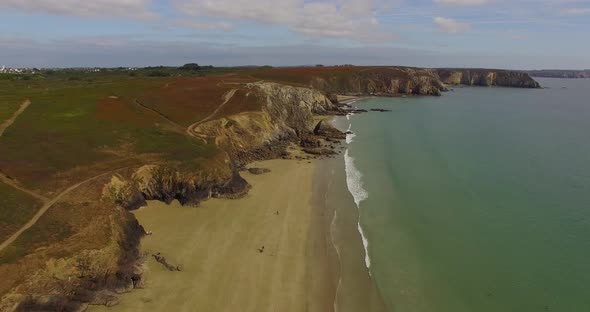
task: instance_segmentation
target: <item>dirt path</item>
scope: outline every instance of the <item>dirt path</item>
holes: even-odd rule
[[[52,199],[46,202],[31,219],[9,238],[5,241],[0,244],[0,252],[15,241],[17,239],[28,229],[35,225],[39,220],[53,205],[59,201],[66,195],[75,189],[84,184],[97,179],[124,169],[128,167],[125,167],[110,171],[90,178],[71,186],[62,192]]]
[[[12,187],[30,195],[44,202],[48,200],[48,198],[36,193],[21,186],[15,181],[11,178],[0,172],[0,181]],[[4,134],[5,130],[13,124],[20,114],[22,114],[31,103],[32,102],[28,99],[21,103],[19,108],[11,117],[0,124],[0,138]]]
[[[86,183],[117,171],[124,168],[120,168],[115,170],[104,173],[85,180],[73,185],[50,200],[45,199],[45,203],[39,210],[30,220],[8,239],[0,244],[0,251],[1,251],[11,244],[28,229],[37,223],[40,218],[56,203],[73,190]],[[228,103],[234,95],[237,89],[234,89],[227,92],[224,96],[224,102],[213,112],[202,120],[191,125],[186,131],[189,136],[199,138],[193,133],[193,129],[200,124],[210,120],[222,109],[224,105]],[[26,100],[21,106],[17,112],[8,120],[4,122],[0,128],[0,137],[5,129],[12,124],[17,117],[30,105],[30,101]],[[137,99],[134,99],[134,103],[145,109],[157,114],[164,119],[176,126],[180,126],[161,113],[140,103]],[[32,196],[31,191],[25,190],[10,182],[10,185],[14,186],[18,189],[26,192]],[[39,194],[33,196],[39,198]],[[11,180],[6,177],[7,181]]]
[[[25,188],[21,186],[15,181],[8,176],[2,173],[0,173],[0,181],[12,187],[30,195],[42,201],[43,202],[45,202],[49,200],[48,198],[35,192]]]
[[[176,128],[184,129],[184,127],[183,127],[165,115],[158,111],[143,104],[136,98],[134,99],[134,103],[140,107],[153,113],[157,115],[172,125]]]
[[[22,114],[31,103],[29,99],[28,99],[21,103],[21,104],[19,108],[11,117],[0,124],[0,137],[3,135],[5,130],[12,125],[19,115]]]
[[[211,120],[233,97],[237,91],[237,89],[233,89],[224,94],[224,102],[219,105],[212,113],[203,119],[189,126],[186,131],[189,136],[196,137],[195,133],[194,132],[194,128],[203,123]]]

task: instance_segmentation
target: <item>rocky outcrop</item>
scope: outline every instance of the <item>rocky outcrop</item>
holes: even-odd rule
[[[193,131],[198,135],[210,138],[220,147],[227,152],[232,160],[238,168],[243,166],[252,161],[274,158],[283,158],[287,156],[286,147],[291,143],[297,143],[311,134],[314,127],[314,115],[323,115],[339,112],[340,108],[323,92],[311,88],[295,87],[274,83],[263,82],[250,84],[248,86],[252,93],[256,94],[260,102],[260,111],[243,113],[210,121],[195,127]]]
[[[145,198],[138,188],[138,183],[130,183],[119,175],[117,175],[112,177],[110,182],[104,186],[102,194],[103,198],[129,210],[133,210],[145,205],[146,203]]]
[[[349,74],[343,75],[336,75],[325,77],[315,77],[311,83],[312,87],[332,94],[355,95],[368,95],[387,96],[410,95],[441,95],[441,92],[446,91],[445,85],[441,82],[435,70],[398,67],[377,67],[375,68],[370,68]]]
[[[443,82],[448,85],[488,86],[496,86],[522,88],[540,88],[539,83],[534,80],[528,73],[519,71],[498,70],[480,69],[438,69],[437,72]]]
[[[329,121],[325,120],[320,120],[314,129],[313,133],[317,136],[321,136],[328,139],[335,139],[342,140],[346,139],[346,134],[336,129]]]
[[[141,286],[141,272],[137,265],[141,256],[138,248],[140,239],[145,233],[144,229],[130,213],[119,209],[112,219],[113,223],[111,244],[100,250],[87,250],[68,258],[51,259],[46,263],[46,267],[31,275],[27,276],[27,280],[0,300],[0,311],[84,311],[89,304],[111,306],[118,303],[118,294],[129,291]]]
[[[103,191],[103,197],[128,209],[134,209],[147,200],[157,200],[168,202],[177,199],[183,204],[195,205],[202,201],[212,197],[236,198],[248,193],[250,186],[239,174],[239,170],[251,161],[275,158],[285,158],[289,155],[286,150],[289,144],[301,142],[303,137],[313,141],[314,115],[328,114],[339,110],[338,105],[334,103],[323,93],[315,89],[294,87],[273,83],[255,83],[247,86],[260,102],[260,111],[242,113],[206,122],[193,128],[194,135],[214,142],[224,152],[203,162],[201,170],[188,169],[179,164],[168,164],[144,166],[128,177],[113,177],[110,183],[106,185]],[[321,128],[329,132],[321,135],[344,139],[344,135],[332,127],[326,126]],[[320,141],[317,145],[309,148],[322,148]]]
[[[177,199],[182,205],[197,205],[202,201],[211,198],[237,198],[246,194],[250,186],[229,163],[215,164],[210,162],[210,166],[203,170],[190,170],[173,164],[159,165],[147,165],[140,168],[131,176],[127,178],[115,177],[104,188],[102,198],[114,202],[130,211],[139,207],[138,203],[143,203],[147,200],[158,200],[168,203]]]
[[[271,170],[267,168],[262,168],[252,167],[254,168],[249,168],[247,169],[250,174],[256,175],[260,175],[265,174],[271,172]]]

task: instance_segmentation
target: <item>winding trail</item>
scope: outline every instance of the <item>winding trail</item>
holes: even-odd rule
[[[44,202],[43,205],[31,219],[9,238],[0,244],[0,252],[15,241],[17,239],[28,229],[36,224],[43,215],[56,203],[73,190],[84,184],[128,167],[119,168],[90,178],[73,185],[68,188],[53,198],[51,199],[36,193],[23,187],[18,184],[11,178],[0,172],[0,181],[12,187],[28,194]],[[13,124],[17,117],[25,111],[27,107],[32,103],[28,99],[23,102],[18,110],[14,113],[12,117],[0,124],[0,137],[3,135],[5,130]]]
[[[43,202],[45,202],[49,200],[50,199],[46,197],[35,192],[25,188],[20,185],[14,180],[12,179],[8,176],[0,172],[0,181],[12,187],[36,198]]]
[[[140,107],[153,113],[157,115],[166,121],[174,126],[179,128],[184,129],[184,127],[183,127],[162,113],[158,111],[139,102],[138,98],[135,98],[134,100],[134,104],[138,105]]]
[[[0,173],[0,181],[12,187],[30,195],[44,202],[49,200],[48,198],[41,195],[35,192],[25,188],[20,185],[13,179],[1,172]],[[32,102],[28,99],[21,103],[19,108],[11,117],[0,124],[0,138],[4,134],[5,130],[13,124],[18,117],[20,115],[26,110],[31,103]]]
[[[89,178],[71,186],[57,195],[53,198],[45,203],[31,219],[9,238],[0,244],[0,252],[10,245],[17,239],[27,230],[36,224],[43,215],[55,204],[59,201],[66,195],[75,189],[79,187],[84,184],[124,169],[128,168],[130,167],[123,167]]]
[[[192,124],[188,127],[186,131],[188,135],[192,137],[196,137],[201,139],[203,139],[195,135],[194,129],[198,126],[203,123],[211,120],[233,97],[238,90],[237,89],[233,89],[224,94],[224,102],[219,105],[212,113],[203,119],[197,122]]]
[[[9,238],[0,244],[0,252],[15,241],[27,230],[36,224],[40,219],[49,209],[66,195],[74,190],[84,184],[129,167],[120,168],[89,178],[71,186],[50,200],[29,190],[27,190],[15,184],[13,180],[0,173],[0,180],[16,188],[44,201],[44,204],[31,219]],[[237,89],[233,89],[224,94],[224,102],[208,116],[188,127],[186,131],[190,137],[200,138],[193,133],[193,129],[197,126],[212,119],[231,99],[234,95]],[[30,100],[26,100],[12,117],[0,125],[0,137],[4,132],[30,104]],[[166,116],[159,112],[140,103],[136,98],[134,103],[158,115],[166,120],[176,126],[180,126]]]
[[[32,102],[28,99],[21,103],[21,104],[19,108],[11,117],[0,124],[0,137],[2,136],[7,128],[11,126],[18,117],[21,114],[26,110],[31,103]]]

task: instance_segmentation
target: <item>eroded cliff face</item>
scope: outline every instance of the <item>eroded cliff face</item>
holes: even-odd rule
[[[112,207],[113,212],[107,222],[99,217],[96,222],[101,222],[103,228],[108,229],[108,241],[105,246],[99,249],[86,249],[67,257],[54,256],[45,262],[35,271],[23,276],[23,281],[0,298],[0,311],[83,311],[90,304],[111,306],[118,302],[118,294],[129,291],[141,285],[141,269],[137,266],[140,258],[139,245],[140,239],[145,233],[144,229],[130,213],[120,208]],[[78,237],[72,238],[73,242],[67,243],[68,248],[76,244],[75,239],[84,239],[85,235],[101,236],[96,233],[83,233]],[[39,252],[59,255],[59,251],[52,251],[53,245]],[[23,259],[25,267],[36,259]],[[110,206],[110,203],[96,204]]]
[[[384,67],[380,68],[369,69],[350,75],[337,75],[327,78],[315,77],[311,83],[312,87],[331,93],[351,95],[372,95],[385,96],[408,95],[441,95],[446,89],[435,70],[410,68],[394,67],[389,68]]]
[[[284,146],[292,142],[297,142],[303,136],[312,132],[314,125],[314,115],[330,114],[338,111],[338,105],[333,103],[327,95],[315,89],[289,86],[275,83],[264,82],[250,84],[251,96],[256,96],[260,104],[260,111],[243,113],[207,122],[194,128],[194,132],[198,136],[214,140],[217,145],[226,151],[237,166],[242,166],[251,161],[273,158],[284,156]]]
[[[138,169],[132,175],[113,177],[103,190],[103,197],[130,210],[137,208],[147,200],[158,200],[169,202],[175,199],[184,204],[195,204],[212,197],[239,197],[246,194],[250,187],[237,171],[251,161],[283,157],[287,157],[286,148],[291,143],[299,144],[302,140],[314,135],[312,131],[315,127],[314,116],[338,111],[338,107],[323,93],[313,89],[288,86],[274,83],[254,83],[248,85],[249,91],[248,96],[255,97],[260,104],[260,111],[246,112],[205,122],[192,128],[191,134],[210,143],[215,143],[223,152],[202,162],[198,169],[191,169],[178,164],[164,164],[145,166]]]
[[[437,72],[441,79],[445,84],[452,85],[485,86],[497,86],[523,88],[540,88],[539,83],[534,80],[527,72],[500,70],[476,69],[438,69]]]

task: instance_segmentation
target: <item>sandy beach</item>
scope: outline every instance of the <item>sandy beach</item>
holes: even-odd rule
[[[177,202],[167,205],[160,202],[153,202],[135,213],[141,224],[153,234],[142,240],[142,251],[149,255],[145,264],[145,287],[122,296],[120,304],[111,308],[93,307],[93,311],[326,311],[333,310],[337,283],[337,259],[329,233],[329,226],[333,213],[314,210],[312,188],[315,162],[284,160],[274,160],[252,165],[271,169],[270,173],[262,175],[242,174],[254,186],[246,197],[238,200],[214,199],[204,202],[200,207],[183,207]],[[170,272],[150,255],[159,253],[171,264],[181,266],[182,272]]]

